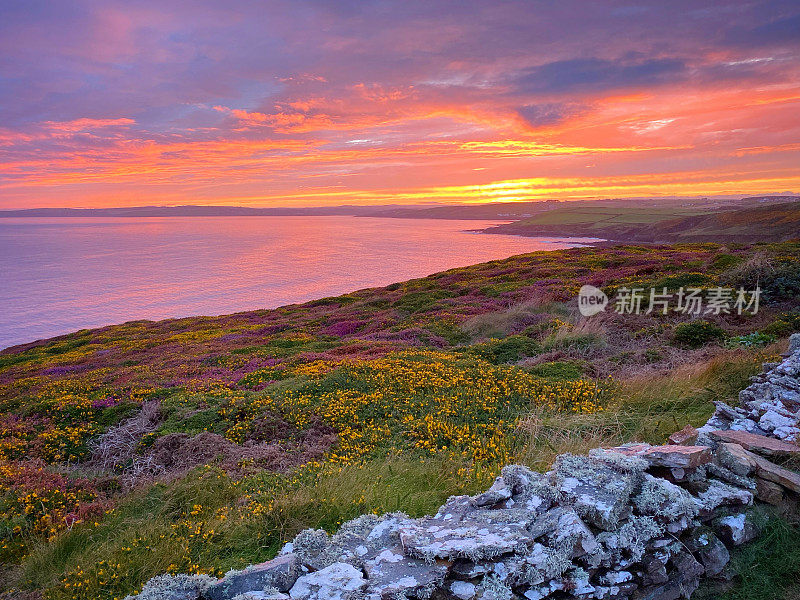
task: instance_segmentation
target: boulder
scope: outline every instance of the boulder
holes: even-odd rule
[[[260,591],[266,588],[273,588],[280,592],[286,592],[293,586],[300,573],[300,562],[295,554],[287,554],[261,564],[252,565],[241,571],[231,571],[223,578],[206,590],[203,595],[209,600],[227,600],[245,592]]]

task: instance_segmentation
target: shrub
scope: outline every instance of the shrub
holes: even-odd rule
[[[495,364],[516,362],[527,356],[532,356],[536,354],[540,351],[540,346],[536,341],[528,337],[519,335],[514,335],[501,339],[492,339],[485,342],[468,347],[466,352]]]
[[[755,332],[745,335],[732,337],[725,342],[725,346],[731,348],[749,348],[766,346],[776,341],[776,337],[774,335],[766,334],[762,332]]]
[[[708,344],[714,341],[721,341],[725,339],[727,334],[722,328],[715,324],[704,320],[698,320],[679,324],[675,328],[673,334],[673,341],[676,345],[689,348],[699,348]]]
[[[771,335],[778,337],[786,337],[795,332],[800,331],[800,312],[788,312],[782,314],[780,317],[763,328],[762,332]]]
[[[720,254],[715,257],[711,264],[712,267],[716,269],[729,269],[737,265],[742,262],[742,258],[729,254]]]
[[[773,276],[775,269],[775,264],[765,253],[759,253],[754,255],[747,260],[723,272],[720,277],[720,282],[724,285],[728,285],[738,288],[753,289],[758,285],[762,286],[767,279]]]
[[[584,363],[577,361],[558,361],[540,364],[530,368],[529,371],[532,375],[546,378],[564,380],[575,380],[579,379],[583,376],[585,369]]]
[[[711,278],[707,274],[696,272],[690,272],[674,275],[670,275],[663,278],[654,284],[654,287],[659,289],[665,287],[669,289],[678,289],[682,287],[697,287],[709,283]]]

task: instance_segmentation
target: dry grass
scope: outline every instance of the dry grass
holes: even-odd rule
[[[560,313],[565,312],[562,306],[547,299],[536,299],[513,305],[504,311],[484,313],[473,317],[461,324],[461,330],[468,334],[473,341],[496,337],[503,337],[520,332],[527,327],[547,318],[547,313]]]

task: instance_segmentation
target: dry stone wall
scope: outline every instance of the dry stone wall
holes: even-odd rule
[[[800,452],[796,443],[800,435],[800,336],[792,336],[789,355],[781,363],[771,364],[741,394],[736,408],[719,402],[713,417],[699,430],[688,427],[672,435],[668,445],[631,444],[616,448],[592,450],[587,456],[561,455],[543,475],[516,464],[505,467],[490,489],[480,495],[451,497],[435,515],[413,520],[405,514],[365,515],[347,523],[332,537],[322,530],[303,530],[274,560],[231,573],[218,581],[205,576],[165,575],[149,581],[137,600],[396,600],[400,599],[495,600],[527,599],[670,600],[690,597],[703,578],[729,579],[730,549],[755,539],[762,523],[757,503],[786,506],[795,503],[800,489],[800,475],[776,465],[772,459]]]

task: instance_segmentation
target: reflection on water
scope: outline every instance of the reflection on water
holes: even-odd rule
[[[0,348],[82,329],[138,319],[156,319],[193,315],[215,315],[261,308],[270,308],[426,275],[442,270],[535,250],[562,248],[577,244],[550,239],[468,233],[464,230],[485,228],[495,222],[337,217],[207,217],[123,218],[0,218]]]

